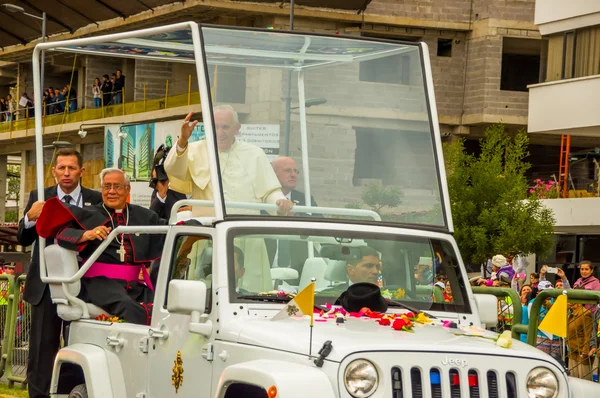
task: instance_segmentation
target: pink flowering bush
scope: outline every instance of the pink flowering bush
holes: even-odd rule
[[[529,190],[530,195],[536,197],[540,199],[550,199],[559,197],[559,192],[558,187],[555,181],[551,180],[546,181],[539,179],[535,179],[535,185],[531,188]]]

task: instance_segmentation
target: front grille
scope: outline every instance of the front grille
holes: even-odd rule
[[[488,371],[487,374],[488,390],[488,394],[489,398],[499,398],[498,389],[498,382],[496,374],[494,371]]]
[[[393,367],[392,370],[392,398],[403,398],[403,393],[402,374],[401,370],[397,367]]]
[[[473,370],[469,370],[468,372],[469,394],[469,398],[480,398],[479,385],[479,377],[477,371]]]
[[[427,371],[415,366],[405,370],[396,365],[392,370],[392,398],[422,398],[426,395],[435,398],[505,398],[500,396],[500,391],[506,391],[506,398],[519,398],[516,377],[513,372],[508,372],[502,377],[495,371],[491,370],[483,373],[483,379],[480,375],[479,371],[475,369],[462,369],[452,368],[448,370],[441,370],[437,368],[431,368]],[[424,385],[428,386],[430,391],[425,392]],[[408,380],[403,378],[403,374],[408,375]],[[504,383],[501,387],[499,383]]]
[[[508,372],[506,375],[507,393],[508,397],[513,398],[517,398],[518,396],[518,392],[516,378],[515,374],[512,372]]]
[[[458,370],[454,369],[449,370],[450,393],[450,397],[453,398],[461,398],[461,394],[460,377]]]
[[[420,369],[413,367],[410,372],[412,388],[412,398],[423,398],[423,386],[422,382]]]

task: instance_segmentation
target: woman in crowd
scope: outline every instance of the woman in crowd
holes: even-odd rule
[[[522,285],[520,292],[520,297],[522,309],[522,319],[521,323],[524,325],[528,325],[529,321],[529,317],[528,306],[529,303],[532,299],[532,289],[530,285]],[[527,334],[520,334],[520,340],[526,344],[527,338]]]
[[[592,379],[592,371],[593,357],[588,356],[594,347],[590,345],[590,337],[597,324],[593,325],[597,310],[596,306],[589,304],[584,305],[578,304],[571,304],[569,310],[569,316],[567,338],[567,343],[569,350],[569,359],[568,366],[572,376],[588,380]],[[580,277],[573,285],[573,289],[600,290],[600,281],[594,276],[595,266],[589,261],[581,261],[579,265]]]
[[[590,338],[593,328],[593,314],[585,305],[579,304],[569,304],[569,310],[567,332],[568,362],[568,369],[571,376],[587,380],[592,380],[592,371],[593,357],[589,356],[591,350],[590,343]]]
[[[446,280],[445,284],[445,288],[443,294],[444,298],[444,302],[451,303],[453,302],[452,291],[451,287],[450,282],[449,280]]]
[[[577,289],[582,288],[586,290],[600,290],[600,281],[593,275],[595,270],[595,266],[589,261],[581,261],[579,265],[579,269],[581,277],[573,284],[573,288]]]
[[[101,85],[100,80],[99,78],[95,78],[92,86],[92,90],[94,103],[94,107],[96,108],[100,108],[101,106],[101,97],[102,99],[101,90]]]
[[[65,105],[65,97],[59,88],[55,89],[55,103],[54,112],[57,113],[62,113],[64,109]]]

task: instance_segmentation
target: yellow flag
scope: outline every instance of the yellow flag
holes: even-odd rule
[[[314,316],[314,282],[311,282],[291,300],[287,304],[281,311],[272,318],[273,321],[300,315],[308,315],[311,317],[311,321],[310,325],[313,326]]]
[[[567,336],[567,296],[563,294],[557,298],[538,327],[539,330],[564,338]]]

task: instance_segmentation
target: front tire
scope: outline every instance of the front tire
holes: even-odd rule
[[[69,398],[88,398],[88,396],[87,389],[85,384],[80,384],[73,388],[70,393],[68,397]]]

